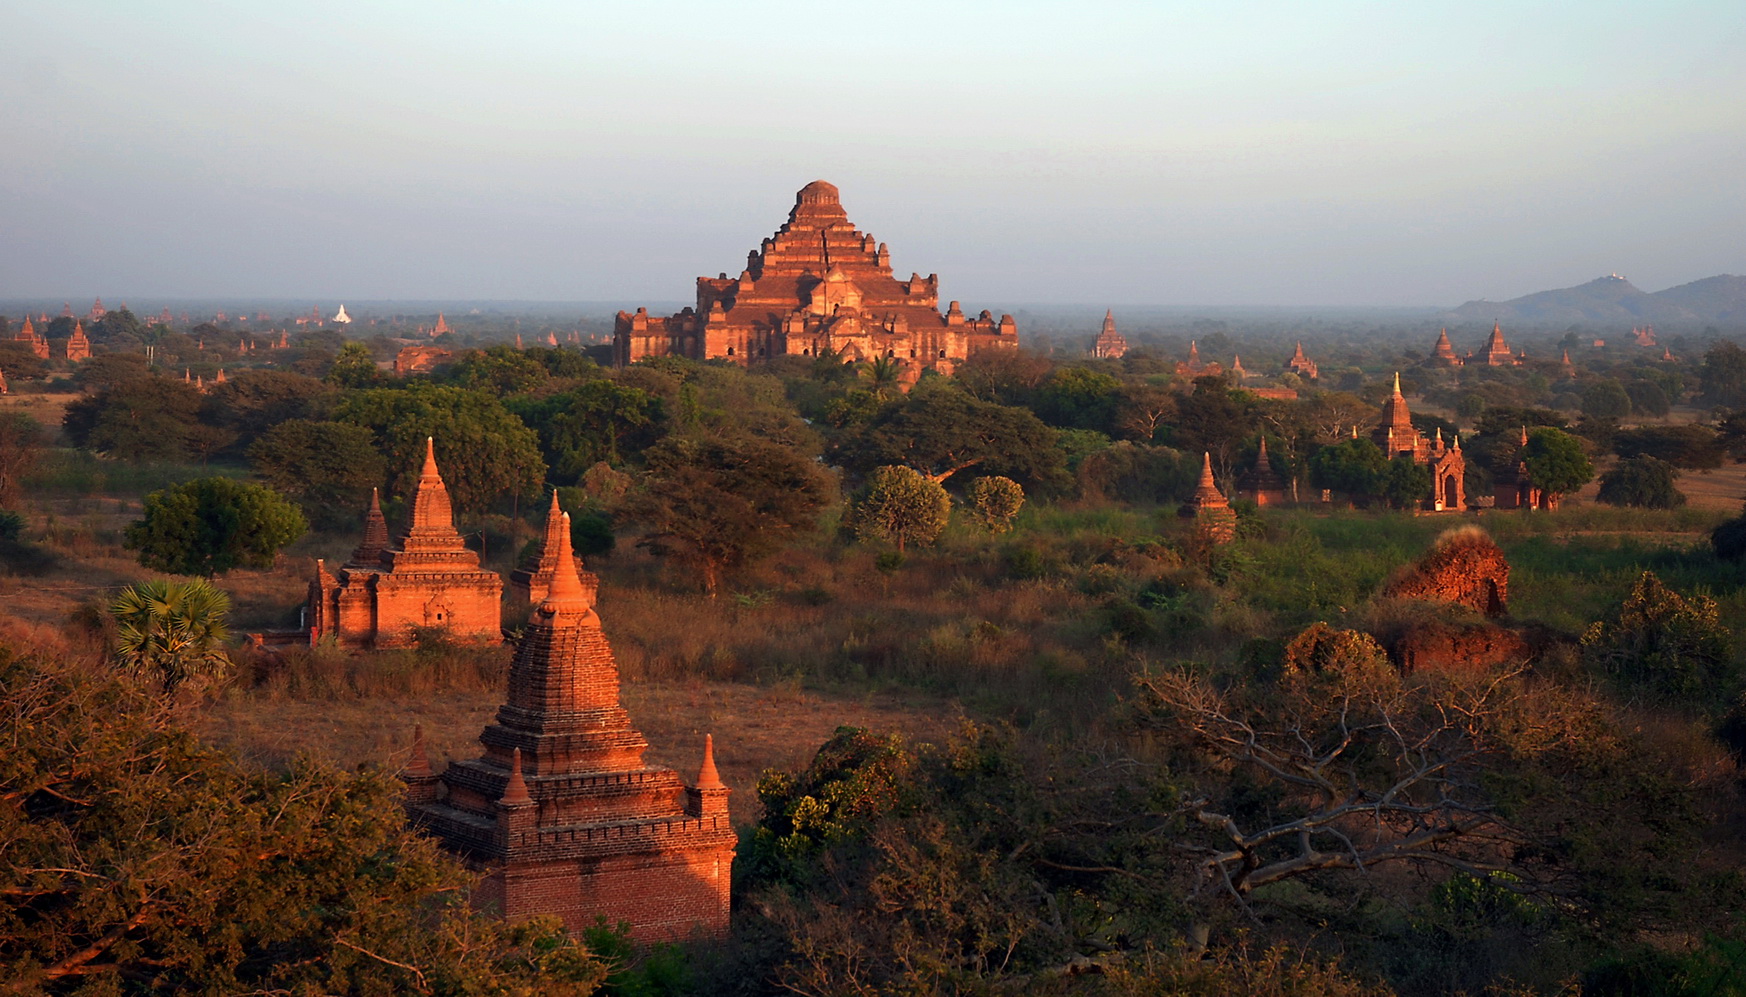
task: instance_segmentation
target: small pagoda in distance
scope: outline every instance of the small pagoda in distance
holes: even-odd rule
[[[1092,353],[1094,357],[1108,359],[1118,359],[1124,356],[1128,348],[1128,343],[1117,331],[1112,309],[1107,311],[1100,332],[1093,344]]]

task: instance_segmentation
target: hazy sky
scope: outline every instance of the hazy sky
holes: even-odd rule
[[[1746,265],[1746,2],[1275,2],[724,3],[298,0],[0,0],[0,297],[199,297],[689,299],[696,275],[742,268],[745,254],[784,220],[795,190],[816,177],[838,183],[852,221],[891,245],[894,268],[941,274],[943,294],[977,310],[1028,303],[1289,304],[1450,304],[1575,284],[1615,270],[1649,291]]]

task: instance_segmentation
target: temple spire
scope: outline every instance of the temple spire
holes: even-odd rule
[[[521,751],[518,747],[513,749],[509,777],[498,803],[503,807],[515,807],[529,805],[533,803],[523,776]]]
[[[362,540],[353,553],[347,567],[367,567],[376,565],[380,562],[382,553],[388,546],[390,538],[388,528],[380,505],[378,489],[373,487],[370,506],[365,515]]]
[[[598,619],[593,612],[592,602],[580,579],[576,566],[571,543],[571,521],[568,513],[563,513],[557,520],[556,541],[556,561],[545,599],[540,604],[534,615],[534,620],[553,624],[586,625]]]
[[[703,758],[695,786],[695,788],[702,790],[726,789],[719,776],[713,754],[713,740],[712,735],[706,734]]]

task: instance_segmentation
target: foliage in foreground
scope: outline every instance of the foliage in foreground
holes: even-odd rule
[[[112,648],[118,667],[169,692],[193,679],[216,680],[228,672],[231,663],[223,648],[229,636],[226,618],[230,605],[228,596],[204,580],[177,582],[151,579],[122,590],[108,608],[117,625]]]
[[[0,838],[8,847],[0,870],[0,992],[60,994],[238,993],[580,995],[594,991],[603,968],[548,922],[510,927],[472,913],[466,902],[468,875],[405,826],[392,778],[301,763],[284,775],[247,774],[179,728],[163,704],[123,684],[0,649],[0,742]]]

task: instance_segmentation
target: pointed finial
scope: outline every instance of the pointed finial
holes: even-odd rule
[[[521,751],[518,747],[512,751],[512,759],[509,778],[499,802],[500,806],[511,807],[531,805],[533,801],[523,777]]]
[[[713,754],[713,740],[712,735],[706,734],[703,758],[696,784],[696,788],[702,790],[716,790],[728,788],[720,780]]]
[[[432,776],[432,772],[422,731],[422,724],[415,724],[410,755],[404,771],[404,776],[418,778]]]
[[[1200,483],[1201,485],[1210,487],[1215,486],[1210,460],[1210,452],[1203,451],[1203,466]]]
[[[568,512],[561,515],[561,527],[557,532],[556,562],[546,596],[536,611],[535,616],[550,618],[562,613],[572,615],[592,612],[592,605],[579,577],[571,544],[571,521]]]
[[[427,480],[435,479],[440,476],[437,467],[434,455],[434,437],[427,436],[427,449],[421,474],[421,478]]]
[[[379,488],[373,485],[371,502],[369,512],[376,514],[380,514],[381,510],[379,498]]]
[[[1398,398],[1402,397],[1400,382],[1400,376],[1397,370],[1394,375],[1393,392],[1394,397]]]

